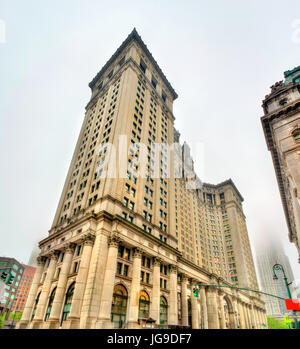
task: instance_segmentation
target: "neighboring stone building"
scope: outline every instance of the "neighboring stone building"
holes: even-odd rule
[[[261,243],[257,249],[256,257],[261,290],[264,292],[285,298],[289,298],[281,271],[278,271],[278,280],[273,280],[273,267],[275,263],[281,264],[285,271],[289,283],[294,282],[294,276],[288,258],[285,254],[281,243],[274,237]],[[273,297],[265,296],[265,299],[268,315],[283,315],[287,313],[287,311],[284,300]],[[289,286],[292,292],[292,285]]]
[[[264,98],[263,105],[264,115],[261,119],[268,148],[271,152],[285,214],[289,232],[289,238],[297,247],[300,263],[300,66],[292,70],[284,73],[285,80],[278,82],[271,87],[271,93]]]
[[[139,328],[145,323],[154,321],[157,328],[181,325],[196,328],[263,328],[266,320],[264,303],[257,294],[226,288],[200,286],[199,298],[192,296],[195,283],[233,285],[229,282],[257,288],[257,284],[242,206],[243,199],[230,179],[216,186],[205,184],[202,189],[199,179],[187,176],[186,167],[177,172],[182,178],[175,177],[173,169],[180,163],[181,145],[174,149],[175,157],[169,157],[166,145],[172,146],[179,134],[174,128],[173,102],[177,95],[135,29],[127,38],[90,84],[92,93],[66,180],[52,226],[47,237],[38,244],[41,250],[35,275],[19,328]],[[189,169],[193,172],[193,165],[191,160]],[[104,176],[106,170],[110,176]],[[158,155],[159,161],[153,160]]]
[[[11,311],[15,311],[19,312],[24,310],[25,305],[30,289],[34,276],[36,269],[37,268],[27,265],[23,264],[24,272],[23,270],[23,275],[21,279],[20,284],[16,292],[15,302],[14,303]]]

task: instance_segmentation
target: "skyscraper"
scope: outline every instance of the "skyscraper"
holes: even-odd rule
[[[89,85],[92,93],[59,203],[49,235],[39,243],[41,251],[38,261],[38,266],[21,322],[19,327],[38,328],[105,328],[120,327],[139,328],[153,322],[158,326],[171,326],[182,325],[197,328],[262,328],[266,322],[264,304],[258,295],[223,287],[219,289],[207,286],[199,287],[200,297],[192,296],[197,283],[231,286],[231,282],[254,288],[258,287],[241,203],[243,199],[231,179],[216,186],[207,184],[201,187],[200,182],[193,170],[193,162],[177,141],[180,135],[174,128],[173,102],[178,96],[139,35],[135,28]]]
[[[284,281],[283,276],[284,275],[278,275],[278,280],[273,280],[273,265],[277,263],[282,265],[284,269],[289,282],[294,281],[294,276],[288,259],[279,240],[273,237],[272,239],[267,240],[257,248],[257,261],[260,284],[262,291],[285,298],[289,298]],[[284,300],[273,297],[265,296],[265,299],[268,315],[278,315],[287,313],[287,312]]]
[[[270,150],[275,170],[289,232],[289,240],[295,244],[298,251],[300,263],[300,154],[300,65],[292,70],[284,73],[285,80],[275,83],[271,88],[271,93],[264,98],[263,103],[264,116],[261,119],[262,124],[268,148]]]

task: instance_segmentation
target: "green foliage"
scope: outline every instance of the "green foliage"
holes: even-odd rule
[[[9,316],[9,320],[12,321],[16,321],[14,322],[20,321],[21,317],[23,312],[21,310],[19,313],[18,311],[15,315],[15,312],[11,312]]]
[[[16,313],[15,321],[20,321],[22,316],[23,311],[20,311]]]
[[[271,329],[289,329],[290,327],[285,323],[283,319],[279,318],[275,318],[271,317],[268,316],[267,318],[268,324],[268,328]]]
[[[0,329],[2,329],[4,324],[5,318],[7,313],[5,312],[3,316],[0,316]]]

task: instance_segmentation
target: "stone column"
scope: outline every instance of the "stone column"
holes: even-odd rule
[[[217,308],[217,291],[215,287],[209,287],[207,294],[207,302],[208,322],[208,328],[211,329],[219,329],[218,309]]]
[[[205,287],[201,286],[200,289],[200,297],[201,311],[201,315],[203,312],[203,327],[204,329],[208,329],[208,321],[207,308],[206,291]]]
[[[256,328],[256,321],[254,311],[254,306],[255,305],[251,304],[248,306],[248,310],[251,326],[251,328],[254,329]]]
[[[259,327],[259,323],[257,315],[257,309],[255,305],[252,305],[252,310],[254,322],[255,329],[258,329]]]
[[[245,329],[247,328],[246,321],[244,314],[243,304],[239,299],[238,302],[238,307],[239,319],[239,323],[240,329]]]
[[[80,261],[80,265],[76,279],[74,292],[70,312],[68,318],[65,322],[65,328],[69,328],[76,329],[80,328],[80,323],[81,307],[83,300],[90,262],[95,236],[92,234],[86,234],[83,239],[83,247],[81,259]]]
[[[177,325],[178,323],[178,312],[177,305],[178,307],[177,296],[177,268],[175,265],[171,265],[170,268],[170,283],[169,288],[170,292],[169,303],[168,320],[169,324],[173,325]]]
[[[233,308],[233,318],[234,322],[233,324],[233,328],[238,329],[236,328],[240,328],[240,326],[238,318],[238,308],[237,299],[234,295],[232,298]]]
[[[96,328],[107,328],[105,329],[113,328],[111,321],[111,310],[115,277],[117,262],[118,248],[120,240],[117,234],[113,234],[109,241],[109,246],[106,266],[104,276],[104,280],[102,290],[102,294],[101,298],[100,309],[98,317],[96,324]]]
[[[137,248],[136,248],[133,255],[132,278],[129,303],[128,322],[128,327],[132,329],[139,328],[138,322],[139,300],[140,289],[141,267],[141,263],[142,251]]]
[[[41,281],[41,279],[43,272],[45,262],[45,258],[43,257],[38,257],[37,260],[38,266],[35,272],[34,276],[30,290],[25,306],[22,316],[21,321],[17,324],[17,328],[23,329],[27,326],[31,319],[31,316],[37,295],[38,288]]]
[[[244,304],[244,311],[247,327],[249,329],[251,329],[250,318],[249,319],[248,309],[248,305],[246,304]]]
[[[220,328],[222,329],[226,329],[226,325],[225,314],[223,300],[224,302],[224,296],[222,291],[218,291],[219,302],[220,319]]]
[[[242,303],[242,308],[243,316],[245,324],[245,329],[249,329],[249,325],[247,316],[246,311],[246,307],[245,303]]]
[[[247,311],[250,327],[250,329],[253,329],[254,323],[252,316],[251,307],[251,306],[249,303],[247,306]]]
[[[102,226],[96,233],[94,245],[92,249],[92,254],[91,254],[86,283],[84,287],[84,294],[82,303],[81,307],[80,318],[80,328],[82,329],[95,328],[95,326],[99,312],[104,276],[104,272],[106,268],[108,251],[109,234]]]
[[[152,298],[151,309],[151,313],[150,317],[156,320],[156,324],[160,324],[160,268],[161,260],[157,258],[154,258],[153,265],[153,281]]]
[[[182,273],[181,284],[181,299],[182,325],[187,326],[188,326],[188,306],[187,291],[187,287],[188,279],[187,275],[183,274]]]
[[[267,329],[268,327],[268,325],[266,311],[264,310],[261,312],[262,324],[264,324],[266,325],[261,327],[264,329]]]
[[[56,289],[54,298],[50,315],[48,323],[45,328],[49,328],[54,329],[59,327],[61,310],[63,305],[66,291],[67,280],[69,275],[73,257],[74,251],[76,246],[73,242],[65,246],[64,251],[64,257]]]
[[[37,307],[35,315],[32,326],[34,328],[39,328],[44,319],[43,320],[46,305],[48,298],[52,282],[56,267],[56,265],[58,257],[58,251],[53,251],[50,255],[50,263],[47,269],[47,272],[46,277],[43,284],[41,293]]]
[[[193,292],[194,284],[198,283],[196,282],[198,281],[193,279],[191,283],[191,298],[192,316],[192,329],[199,329],[199,319],[198,314],[199,316],[198,307],[198,297],[193,296]]]

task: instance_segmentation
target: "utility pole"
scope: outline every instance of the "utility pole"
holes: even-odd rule
[[[283,267],[281,264],[277,264],[277,263],[273,265],[273,278],[274,280],[278,280],[278,278],[276,274],[276,269],[278,272],[278,270],[282,271],[283,275],[283,277],[287,291],[289,299],[291,299],[292,298],[291,293],[289,287],[289,285],[292,283],[288,283],[288,280]],[[295,327],[297,329],[299,329],[298,319],[294,319]],[[294,310],[292,310],[293,315],[296,316],[296,311]]]

